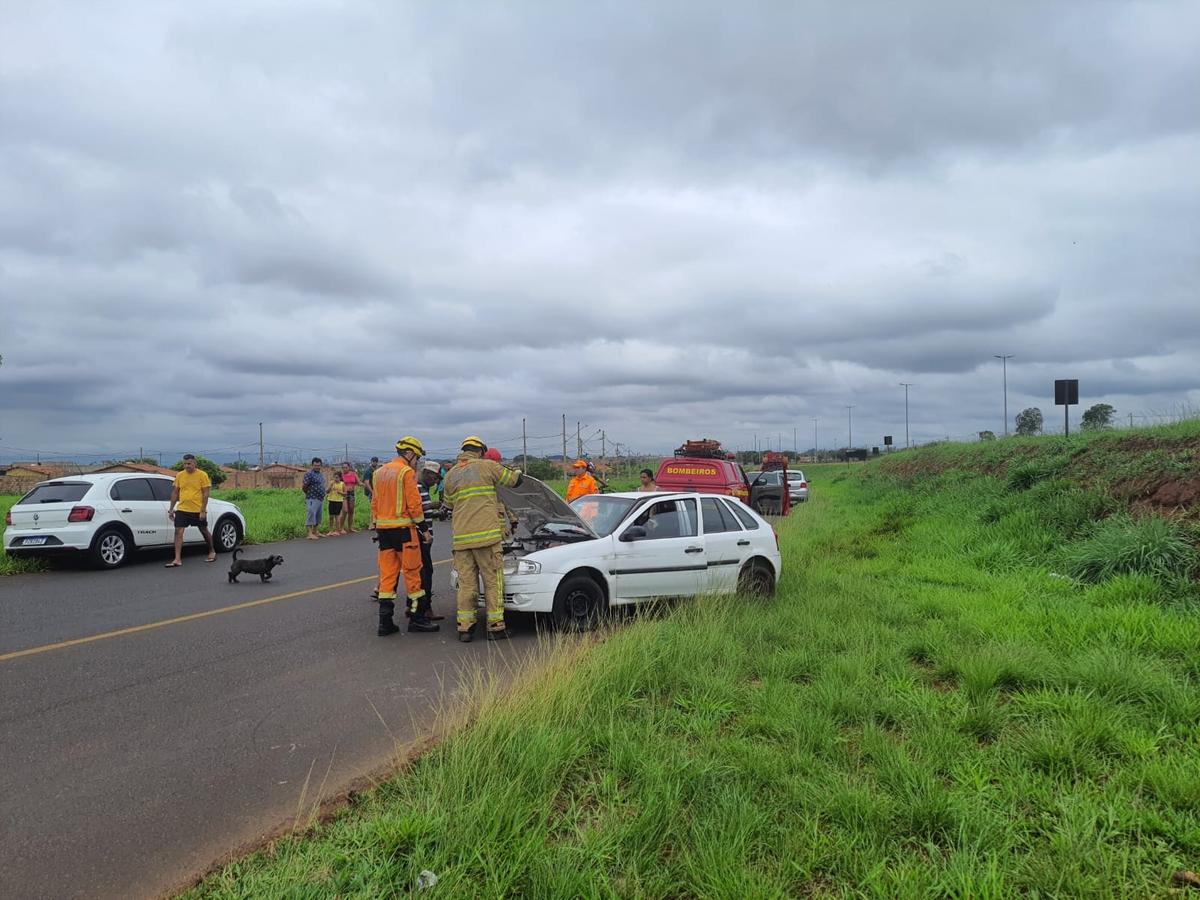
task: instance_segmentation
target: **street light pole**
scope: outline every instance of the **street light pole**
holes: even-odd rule
[[[1012,358],[1012,354],[1008,355],[994,355],[994,358],[998,358],[1002,360],[1003,372],[1004,396],[1004,433],[1007,438],[1009,433],[1007,407],[1007,394],[1006,365],[1007,359]]]
[[[909,432],[909,416],[908,393],[908,389],[913,383],[898,383],[905,388],[905,402],[906,448],[910,447]]]
[[[848,413],[848,449],[853,451],[852,430],[852,410],[855,406],[849,405],[846,406]]]

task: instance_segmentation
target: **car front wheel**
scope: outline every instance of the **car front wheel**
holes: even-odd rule
[[[227,516],[219,520],[213,535],[215,548],[219,552],[225,553],[233,551],[241,541],[241,534],[239,526],[235,519]]]
[[[130,542],[124,532],[115,528],[110,528],[100,532],[95,539],[90,549],[89,556],[90,560],[96,567],[104,569],[115,569],[126,562],[131,548]]]
[[[604,608],[604,595],[600,587],[590,578],[584,575],[570,576],[562,582],[556,594],[552,614],[553,620],[557,630],[571,632],[587,632],[595,627]]]

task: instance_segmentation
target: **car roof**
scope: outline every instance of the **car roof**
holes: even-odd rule
[[[730,495],[710,492],[692,491],[663,491],[651,492],[627,491],[625,492],[615,492],[598,496],[607,496],[631,499],[646,498],[655,498],[660,499],[674,497],[692,498],[697,496],[730,499]]]
[[[139,472],[120,472],[116,473],[88,473],[76,475],[65,475],[54,478],[46,479],[38,483],[38,485],[47,484],[77,482],[86,482],[98,485],[130,477],[157,478],[167,479],[170,477],[159,473]]]

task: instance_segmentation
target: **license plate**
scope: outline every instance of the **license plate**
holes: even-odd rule
[[[23,546],[27,546],[42,545],[46,543],[48,537],[43,536],[39,537],[26,537],[23,541]]]

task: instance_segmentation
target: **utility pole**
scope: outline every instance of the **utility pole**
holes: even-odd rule
[[[798,457],[798,451],[797,430],[795,426],[793,429],[793,455]]]
[[[527,474],[528,464],[527,434],[526,429],[526,418],[523,416],[522,423],[522,444],[523,448],[522,455],[522,469],[523,473]]]
[[[562,419],[562,462],[564,477],[566,476],[567,470],[567,449],[566,426],[566,417],[564,412]]]
[[[1007,393],[1006,370],[1006,365],[1007,359],[1012,358],[1012,354],[1007,355],[992,355],[1002,360],[1003,374],[1004,404],[1004,433],[1007,438],[1009,431],[1007,407]]]
[[[906,448],[911,446],[909,438],[909,416],[908,393],[908,388],[913,385],[910,383],[898,383],[905,388],[905,422]]]
[[[349,462],[348,443],[344,444],[344,461]]]
[[[853,450],[852,429],[852,414],[851,412],[854,407],[853,405],[848,405],[846,406],[848,413],[848,449]]]
[[[606,457],[606,432],[602,429],[601,435],[602,445],[601,461],[604,461]]]
[[[813,462],[817,462],[819,458],[818,449],[818,443],[817,430],[818,418],[814,417],[812,419],[814,431],[813,451]]]
[[[264,466],[264,455],[263,432],[263,423],[259,422],[260,438],[260,471]]]
[[[577,458],[583,458],[583,445],[581,435],[581,423],[577,420]]]

